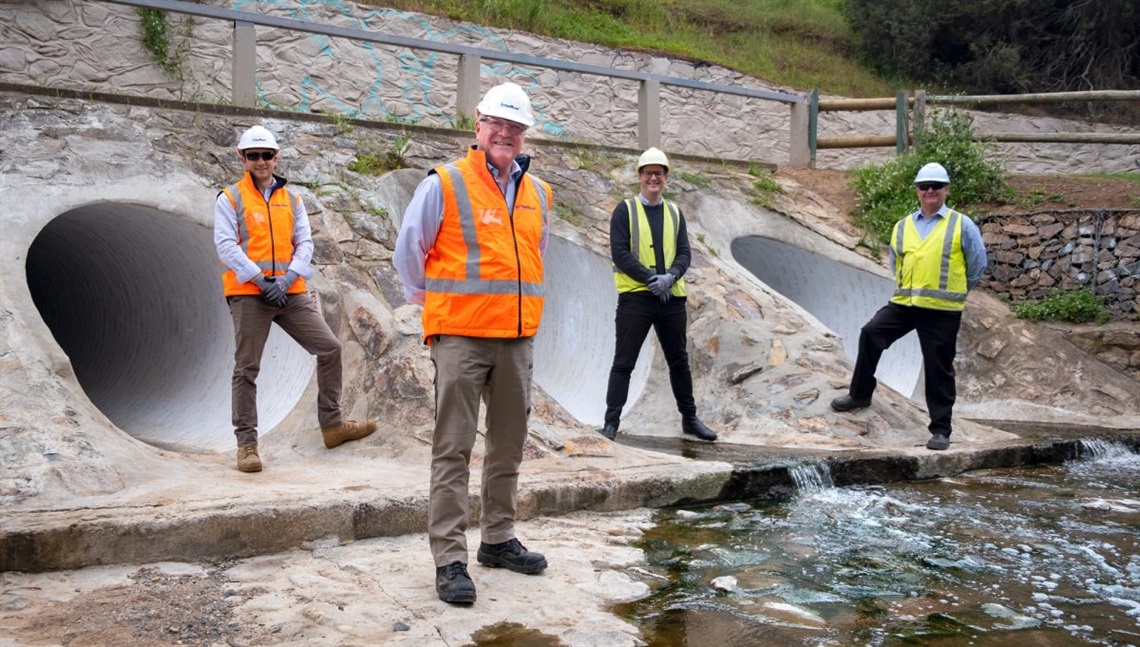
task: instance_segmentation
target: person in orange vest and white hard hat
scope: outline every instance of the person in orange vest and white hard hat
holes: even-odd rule
[[[658,148],[648,148],[637,160],[640,193],[619,203],[612,212],[610,226],[610,246],[617,296],[615,353],[608,383],[602,435],[611,440],[617,436],[621,415],[627,400],[631,374],[643,343],[652,327],[655,331],[668,365],[671,388],[681,417],[682,435],[713,442],[718,436],[698,418],[687,351],[687,291],[684,278],[691,261],[686,222],[679,206],[663,197],[670,166],[667,156]]]
[[[948,172],[941,164],[932,162],[921,167],[913,181],[920,209],[899,220],[893,230],[889,252],[889,263],[897,281],[893,297],[861,329],[856,362],[848,393],[833,400],[830,407],[840,412],[869,407],[877,384],[875,372],[882,353],[897,340],[913,330],[917,330],[923,361],[925,395],[930,418],[928,450],[947,450],[950,444],[952,409],[956,399],[955,371],[956,341],[968,293],[979,281],[987,266],[987,255],[980,229],[969,217],[947,207],[945,203],[950,184]]]
[[[423,336],[436,371],[435,426],[433,433],[428,534],[436,569],[436,587],[439,598],[447,603],[470,604],[476,601],[476,588],[468,572],[466,534],[469,516],[469,463],[477,432],[480,397],[486,402],[485,456],[482,477],[479,564],[537,575],[548,566],[544,555],[525,549],[514,534],[518,475],[528,430],[534,342],[544,307],[543,256],[547,246],[552,197],[549,185],[529,173],[530,158],[520,155],[527,131],[535,122],[530,99],[520,86],[509,82],[491,88],[476,107],[475,141],[462,159],[432,169],[416,190],[404,214],[392,260],[411,303],[422,304]]]
[[[347,441],[364,438],[376,429],[375,421],[344,420],[340,406],[342,383],[341,345],[306,291],[306,280],[315,274],[310,264],[314,248],[306,210],[301,198],[286,188],[287,180],[274,174],[281,150],[273,133],[258,124],[243,131],[236,152],[245,172],[240,181],[219,191],[214,208],[214,242],[225,271],[222,276],[223,289],[235,327],[235,365],[232,383],[232,416],[237,444],[237,468],[244,472],[260,472],[263,465],[258,451],[257,382],[262,354],[273,322],[278,325],[309,353],[317,357],[318,419],[325,446],[331,449]]]

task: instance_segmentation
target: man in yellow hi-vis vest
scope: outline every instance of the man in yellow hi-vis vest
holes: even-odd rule
[[[928,449],[945,451],[950,443],[952,410],[956,397],[954,363],[957,336],[968,292],[979,281],[987,266],[987,257],[981,232],[969,217],[945,206],[950,180],[946,169],[939,163],[928,163],[919,170],[914,181],[920,209],[896,223],[891,239],[889,261],[896,280],[896,289],[889,303],[877,312],[861,330],[857,359],[848,394],[831,401],[832,409],[842,412],[870,406],[873,392],[877,384],[874,374],[883,351],[912,330],[917,331],[923,357],[925,396],[930,417]]]
[[[717,435],[698,418],[687,351],[686,287],[683,277],[689,267],[691,256],[684,216],[678,206],[663,197],[670,164],[665,154],[657,148],[649,148],[639,158],[637,167],[641,191],[639,195],[620,202],[611,215],[610,246],[618,297],[615,354],[609,378],[602,435],[612,440],[616,437],[623,408],[627,400],[631,373],[636,363],[642,345],[651,327],[655,330],[669,368],[670,383],[682,421],[682,433],[705,441],[716,441]]]
[[[435,427],[433,432],[428,523],[429,544],[436,566],[436,588],[439,599],[452,604],[474,604],[477,589],[468,571],[469,465],[477,433],[480,398],[486,403],[485,456],[482,469],[479,564],[535,575],[548,567],[544,555],[526,549],[514,534],[518,478],[528,431],[534,342],[544,307],[543,255],[548,241],[552,194],[549,185],[529,172],[530,158],[521,154],[527,129],[536,123],[529,98],[518,84],[507,82],[491,88],[476,107],[475,141],[462,159],[434,168],[417,188],[403,218],[393,259],[409,302],[422,304],[423,336],[436,371]]]

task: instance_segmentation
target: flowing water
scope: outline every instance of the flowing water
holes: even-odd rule
[[[871,646],[923,645],[932,647],[1123,645],[1140,646],[1140,457],[1121,444],[1082,440],[1082,458],[1065,464],[980,471],[943,479],[878,486],[835,488],[822,465],[802,465],[793,470],[798,493],[784,500],[660,511],[641,545],[653,571],[669,579],[648,598],[624,606],[618,611],[640,627],[650,646],[746,645]]]

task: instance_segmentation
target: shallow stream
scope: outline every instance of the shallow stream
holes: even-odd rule
[[[825,469],[809,463],[796,467],[797,494],[781,500],[660,511],[641,545],[648,558],[646,578],[657,581],[651,597],[622,606],[618,611],[640,628],[651,646],[745,645],[868,646],[921,645],[935,647],[1038,645],[1048,647],[1079,645],[1140,646],[1140,457],[1121,444],[1082,440],[1082,459],[1063,464],[980,471],[943,479],[876,486],[834,488]]]

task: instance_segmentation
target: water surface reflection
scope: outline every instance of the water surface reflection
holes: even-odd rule
[[[621,612],[641,627],[649,645],[864,645],[871,646],[1140,645],[1140,458],[1122,445],[1088,440],[1084,459],[1060,465],[981,471],[939,480],[835,489],[824,471],[810,465],[797,470],[798,493],[787,500],[661,511],[642,544],[651,568],[670,579],[649,598],[622,607]]]

